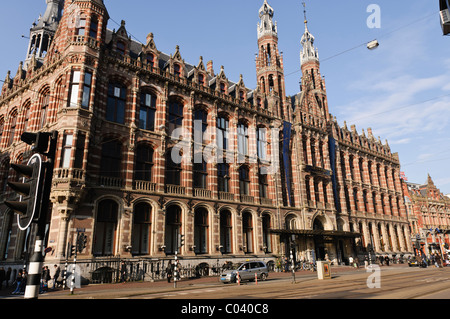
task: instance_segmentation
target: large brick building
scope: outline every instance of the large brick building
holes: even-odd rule
[[[445,254],[449,250],[450,240],[450,198],[441,193],[434,183],[429,174],[425,184],[420,184],[403,181],[406,203],[411,230],[412,240],[416,254],[425,254],[429,256],[433,253]]]
[[[31,155],[30,147],[19,141],[23,131],[59,131],[59,137],[48,221],[46,262],[65,260],[67,244],[74,243],[77,231],[87,234],[87,247],[77,257],[87,263],[112,257],[159,260],[172,258],[176,250],[183,262],[213,264],[233,259],[259,258],[267,261],[293,252],[294,258],[319,259],[328,258],[338,263],[346,262],[349,256],[363,256],[368,251],[385,254],[412,253],[412,248],[399,174],[399,158],[368,129],[368,134],[358,134],[354,128],[340,127],[329,111],[325,84],[320,72],[320,60],[306,22],[301,51],[302,84],[299,93],[293,97],[286,97],[283,58],[278,47],[278,31],[272,7],[265,1],[260,9],[257,35],[259,52],[256,58],[257,89],[246,88],[242,75],[236,83],[228,79],[223,67],[216,73],[212,61],[185,62],[179,47],[172,55],[160,52],[150,32],[145,43],[139,43],[129,38],[124,21],[117,31],[108,29],[108,12],[102,0],[47,1],[47,12],[32,30],[25,64],[21,63],[15,76],[7,74],[0,97],[0,210],[0,258],[6,262],[20,264],[29,251],[34,229],[19,232],[14,214],[2,204],[15,196],[5,182],[14,179],[10,164],[25,162]],[[176,244],[179,233],[185,235],[185,245],[177,250]]]

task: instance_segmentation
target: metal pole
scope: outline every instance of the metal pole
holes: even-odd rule
[[[178,269],[177,264],[177,248],[175,251],[175,259],[174,274],[174,288],[177,288],[177,267]]]
[[[77,229],[77,235],[75,244],[75,248],[74,261],[72,275],[71,285],[70,292],[72,296],[74,293],[75,280],[76,264],[77,258],[78,244],[79,236],[79,232]]]

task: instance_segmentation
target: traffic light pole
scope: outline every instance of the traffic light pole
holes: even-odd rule
[[[44,163],[45,169],[45,183],[41,206],[41,216],[37,224],[36,239],[34,249],[29,262],[29,267],[27,283],[24,298],[27,299],[34,299],[38,298],[40,288],[42,267],[43,267],[44,256],[43,254],[46,224],[47,216],[49,208],[49,200],[53,171],[53,161]]]
[[[43,192],[40,203],[41,207],[41,212],[39,220],[37,222],[37,227],[35,244],[33,252],[29,262],[29,267],[28,276],[24,298],[27,299],[37,299],[40,291],[41,275],[44,259],[43,253],[47,216],[49,209],[49,201],[52,183],[54,165],[58,132],[54,131],[49,141],[49,150],[47,154],[47,161],[43,163],[45,170],[45,176]]]

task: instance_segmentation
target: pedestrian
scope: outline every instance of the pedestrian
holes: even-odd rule
[[[44,266],[43,268],[41,280],[42,286],[42,291],[48,291],[48,282],[51,278],[50,273],[48,266]]]
[[[435,264],[438,269],[440,267],[441,259],[439,253],[436,253],[435,258]]]
[[[54,266],[55,271],[53,277],[53,288],[51,289],[55,290],[59,285],[59,280],[58,280],[61,273],[61,271],[60,267],[56,264]]]
[[[28,272],[24,269],[22,273],[22,279],[20,287],[20,294],[23,294],[25,292],[27,281],[28,276]]]
[[[0,290],[2,289],[3,285],[3,281],[5,281],[6,275],[6,273],[3,267],[0,267]]]
[[[351,255],[349,258],[349,265],[352,266],[353,266],[353,258]]]
[[[384,265],[383,264],[383,262],[384,260],[382,255],[380,255],[379,258],[380,266]]]
[[[389,257],[386,255],[384,259],[387,266],[389,266],[389,261],[390,263]]]
[[[355,268],[359,268],[359,259],[356,257],[354,260],[354,264]]]
[[[14,283],[16,283],[16,289],[11,293],[14,294],[19,294],[21,289],[21,284],[23,280],[22,270],[20,268],[19,270]]]
[[[169,260],[167,267],[166,266],[167,282],[170,283],[171,281],[171,280],[173,273],[173,266],[171,261]]]
[[[127,274],[127,269],[126,265],[124,261],[121,262],[121,267],[120,271],[121,275],[121,282],[124,283],[126,282]]]

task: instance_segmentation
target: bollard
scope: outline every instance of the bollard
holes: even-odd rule
[[[240,276],[238,270],[237,272],[237,280],[239,286],[240,284]]]
[[[255,272],[255,284],[257,285],[258,284],[257,275]]]

